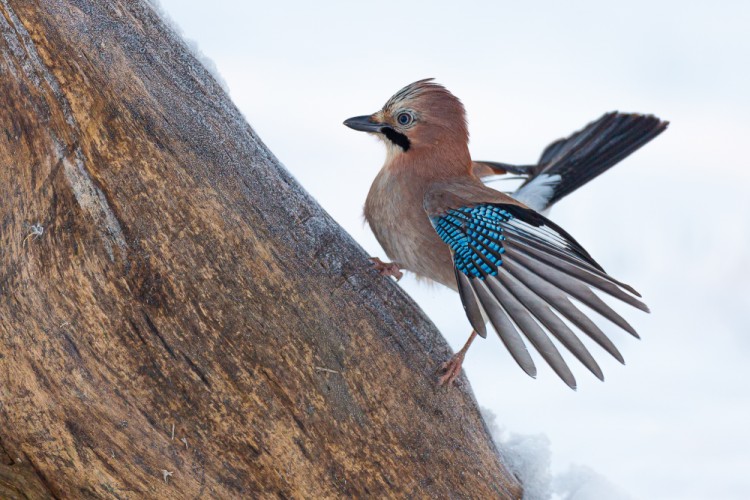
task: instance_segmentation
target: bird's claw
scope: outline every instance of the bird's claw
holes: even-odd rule
[[[453,385],[455,381],[460,374],[464,357],[464,353],[460,352],[451,357],[448,361],[444,362],[440,367],[439,372],[444,374],[438,379],[438,385],[440,386],[449,385],[447,386]]]
[[[382,262],[379,258],[375,257],[371,257],[370,260],[374,267],[381,275],[386,276],[392,276],[396,278],[396,281],[398,281],[403,277],[403,273],[398,265],[398,264],[390,262]]]

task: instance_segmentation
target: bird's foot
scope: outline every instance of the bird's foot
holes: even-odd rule
[[[394,276],[398,282],[403,276],[403,273],[397,263],[387,262],[382,262],[379,258],[375,257],[371,257],[370,260],[373,264],[375,269],[383,276]]]
[[[455,354],[447,361],[442,364],[439,371],[444,374],[438,380],[438,386],[452,385],[461,372],[462,365],[466,351],[460,351]]]

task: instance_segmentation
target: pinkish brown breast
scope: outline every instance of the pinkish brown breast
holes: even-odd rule
[[[417,179],[404,178],[409,174],[402,170],[395,171],[384,168],[379,173],[372,185],[365,203],[364,215],[374,234],[390,259],[399,264],[401,268],[415,273],[418,277],[430,279],[456,290],[456,285],[452,259],[449,249],[436,233],[423,207],[423,200],[427,185]]]

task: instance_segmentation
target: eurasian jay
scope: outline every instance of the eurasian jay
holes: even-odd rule
[[[486,322],[490,322],[516,362],[533,378],[537,370],[521,335],[525,337],[567,385],[575,389],[575,378],[547,334],[551,334],[599,379],[604,380],[600,367],[564,318],[623,363],[622,355],[603,331],[569,299],[574,298],[638,338],[634,328],[592,291],[593,287],[648,313],[636,290],[610,276],[571,235],[540,213],[661,133],[669,124],[655,117],[635,114],[608,113],[578,132],[547,147],[537,165],[523,166],[472,160],[468,148],[468,129],[462,102],[442,86],[427,78],[408,85],[391,97],[379,112],[348,119],[343,123],[350,128],[375,134],[385,142],[387,153],[385,163],[372,184],[365,203],[364,216],[392,263],[372,259],[380,273],[400,278],[403,269],[458,291],[473,331],[464,347],[443,365],[439,384],[450,384],[458,376],[465,354],[477,334],[486,338]],[[482,177],[509,172],[525,177],[525,182],[514,193],[506,194],[485,185]]]

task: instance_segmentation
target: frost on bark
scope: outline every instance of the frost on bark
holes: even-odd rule
[[[0,429],[0,496],[4,498],[279,497],[310,498],[353,496],[518,497],[521,488],[498,457],[469,390],[437,388],[433,371],[450,351],[431,323],[398,287],[371,272],[364,253],[294,181],[254,133],[214,79],[145,3],[132,0],[0,0]]]

